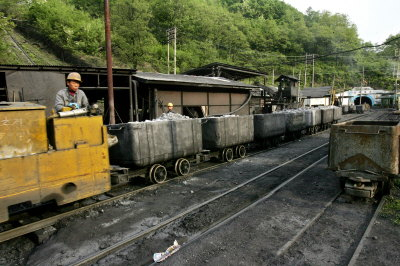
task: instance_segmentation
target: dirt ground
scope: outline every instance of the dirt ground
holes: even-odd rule
[[[194,219],[176,224],[150,237],[150,242],[140,242],[98,262],[99,265],[136,265],[151,264],[153,253],[164,251],[177,237],[183,247],[163,263],[170,265],[305,265],[346,265],[359,237],[376,203],[372,201],[356,200],[341,196],[329,206],[325,206],[340,190],[339,180],[332,172],[326,169],[326,159],[314,169],[302,175],[272,197],[220,227],[195,240],[195,232],[201,231],[203,226],[210,224],[211,215],[202,215],[200,219]],[[142,192],[129,198],[87,212],[81,215],[69,218],[55,225],[56,231],[45,243],[35,244],[29,236],[19,238],[0,244],[0,265],[68,265],[90,253],[106,248],[128,236],[142,231],[162,221],[237,185],[245,180],[249,179],[328,141],[329,131],[312,136],[307,136],[298,141],[228,164],[223,165],[211,171],[196,174],[187,178],[175,179],[160,187]],[[398,250],[400,238],[400,226],[396,226],[387,218],[379,217],[374,226],[356,265],[400,265],[400,259]],[[318,219],[289,247],[280,256],[276,255],[287,243],[296,239],[301,229],[323,211],[322,216]],[[370,119],[374,119],[378,114],[371,114]],[[287,176],[295,174],[288,170]],[[298,171],[295,166],[291,171]],[[270,189],[266,184],[266,192]]]

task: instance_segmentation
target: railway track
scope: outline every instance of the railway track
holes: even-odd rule
[[[222,226],[233,219],[274,195],[278,191],[299,176],[303,174],[316,165],[328,157],[320,155],[326,153],[327,143],[326,143],[307,152],[250,179],[212,198],[194,206],[162,222],[139,233],[129,236],[105,249],[101,250],[75,262],[71,265],[90,265],[105,257],[131,245],[138,241],[140,241],[147,236],[155,234],[169,227],[179,227],[183,224],[189,224],[193,221],[197,220],[205,213],[213,213],[213,217],[210,224],[200,232],[191,232],[187,244],[189,244],[204,235]],[[288,178],[286,174],[277,172],[285,166],[295,168],[296,174]],[[313,162],[304,168],[304,161],[299,162],[307,156],[311,158],[306,159]],[[253,199],[256,193],[262,194],[255,202]],[[242,195],[239,201],[246,204],[239,205],[238,199],[238,195]],[[224,206],[224,211],[222,214],[217,210]],[[273,186],[265,192],[265,185]],[[248,201],[244,199],[243,195],[250,195]],[[137,264],[148,263],[151,261],[144,261],[142,262],[136,261]],[[229,205],[233,207],[226,214],[226,210]],[[271,184],[271,178],[281,176],[275,180]],[[256,191],[256,188],[261,188],[261,192]],[[141,242],[141,246],[146,245]]]
[[[339,206],[344,203],[339,200],[343,195],[343,191],[339,191],[331,200],[326,202],[325,206],[311,219],[289,240],[285,244],[281,246],[275,254],[276,258],[268,263],[275,265],[290,264],[295,261],[299,264],[323,264],[327,263],[320,255],[321,250],[326,250],[326,246],[341,241],[345,244],[340,247],[337,247],[331,250],[330,257],[335,259],[329,261],[329,264],[354,266],[362,250],[372,228],[385,202],[385,197],[383,197],[375,204],[365,205],[365,201],[360,203],[363,207],[361,211],[354,209]],[[350,230],[353,229],[353,234],[347,234],[347,239],[339,239],[337,234],[333,237],[332,231]],[[345,209],[344,216],[335,217],[341,208]],[[352,212],[360,211],[361,212],[348,218],[350,210]],[[310,247],[311,241],[313,246],[318,246],[317,251]],[[328,236],[320,241],[313,242],[323,236]],[[352,219],[351,224],[346,220]],[[344,204],[349,205],[346,201]]]
[[[68,217],[82,213],[91,209],[99,207],[103,205],[109,204],[115,201],[130,197],[143,191],[148,190],[152,190],[173,180],[179,178],[186,178],[198,173],[212,170],[225,164],[234,162],[241,159],[241,157],[230,162],[220,163],[214,163],[213,165],[209,166],[203,168],[201,167],[195,171],[186,176],[167,180],[167,181],[161,184],[156,184],[148,186],[132,191],[106,199],[100,201],[77,209],[67,211],[38,221],[16,227],[12,229],[6,231],[0,232],[0,243],[20,236],[28,234],[47,227],[55,224],[59,221]],[[360,118],[366,116],[366,114],[361,115],[351,116],[351,118],[343,120],[343,122]],[[260,151],[252,152],[247,155],[247,157],[256,155],[266,151],[265,149]],[[285,145],[289,145],[293,141],[282,144],[280,147],[284,147]],[[323,133],[325,131],[320,131],[316,135]]]

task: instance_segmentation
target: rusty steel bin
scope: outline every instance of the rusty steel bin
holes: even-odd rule
[[[247,115],[243,116],[234,116],[214,117],[202,118],[203,147],[204,149],[215,150],[231,147],[237,145],[249,143],[254,140],[254,115]]]
[[[254,115],[254,129],[255,139],[264,139],[277,136],[283,136],[286,130],[285,117],[285,113],[270,113],[268,114],[258,114]]]
[[[333,108],[332,106],[333,110],[333,120],[336,121],[340,120],[342,117],[342,108],[334,106]]]
[[[182,119],[184,120],[134,122],[112,125],[107,126],[110,134],[117,136],[118,140],[118,144],[110,148],[110,159],[113,164],[131,165],[139,167],[144,167],[149,165],[196,154],[202,150],[202,143],[201,124],[200,119]]]
[[[305,112],[306,126],[309,127],[317,126],[321,124],[321,109],[315,108],[311,108],[313,109],[307,109],[303,112]]]
[[[283,111],[285,114],[286,128],[286,132],[297,132],[307,128],[307,124],[306,126],[306,121],[305,112],[301,110],[296,110],[292,111]]]
[[[333,122],[334,117],[334,113],[333,108],[329,107],[322,107],[321,110],[321,123],[324,124],[329,124]]]
[[[336,171],[350,170],[359,171],[365,171],[379,175],[399,175],[399,147],[400,127],[398,121],[352,121],[333,125],[331,129],[329,159],[329,168]]]

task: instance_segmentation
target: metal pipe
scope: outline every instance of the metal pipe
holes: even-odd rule
[[[129,115],[129,121],[132,122],[133,122],[133,104],[132,87],[132,76],[129,76],[129,100],[130,104]]]
[[[138,94],[137,90],[138,86],[138,81],[134,80],[132,81],[134,85],[133,89],[134,87],[134,95],[135,107],[135,111],[136,121],[139,121],[138,106]]]
[[[109,124],[115,124],[115,114],[114,103],[113,82],[112,61],[111,38],[111,28],[110,17],[109,0],[104,0],[104,5],[105,27],[106,48],[107,66],[107,73],[108,89],[108,93],[109,115]]]

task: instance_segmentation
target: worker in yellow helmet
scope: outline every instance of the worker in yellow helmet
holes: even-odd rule
[[[55,108],[57,112],[62,111],[64,107],[69,107],[72,109],[76,109],[85,108],[89,106],[88,100],[85,94],[82,90],[78,90],[82,82],[81,75],[76,72],[71,72],[67,77],[67,88],[59,91],[56,95]]]
[[[168,111],[166,112],[169,113],[175,113],[171,110],[173,110],[173,105],[171,102],[167,104]]]

